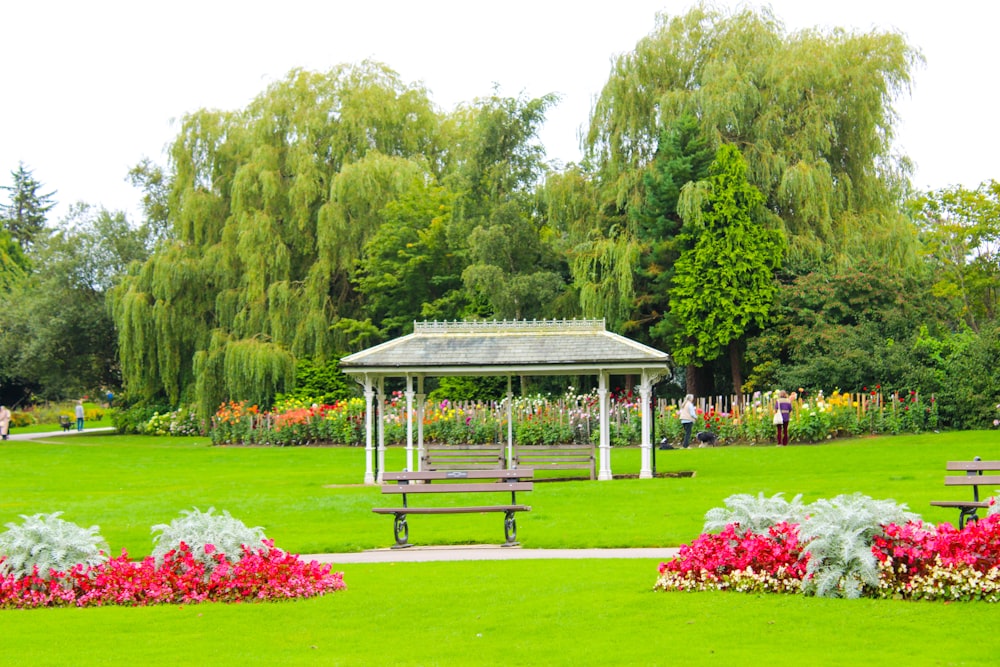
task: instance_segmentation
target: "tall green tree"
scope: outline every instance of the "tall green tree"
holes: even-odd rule
[[[365,247],[381,225],[386,204],[406,192],[415,179],[435,179],[446,159],[439,138],[442,122],[422,86],[403,83],[395,72],[379,63],[369,61],[320,73],[294,70],[239,111],[197,111],[184,118],[162,177],[148,166],[135,172],[154,206],[146,217],[156,218],[165,188],[170,234],[151,259],[133,272],[112,295],[114,317],[118,326],[122,372],[129,389],[140,399],[197,402],[206,413],[231,396],[267,405],[276,393],[291,388],[296,358],[313,358],[318,365],[347,348],[347,334],[329,323],[361,314],[352,275]]]
[[[717,152],[702,132],[696,117],[688,115],[679,118],[662,132],[656,155],[643,176],[644,200],[630,211],[630,217],[636,221],[636,232],[641,244],[639,263],[637,267],[634,286],[636,300],[633,317],[625,329],[647,335],[651,343],[668,348],[672,333],[663,326],[664,317],[669,310],[668,303],[674,265],[680,253],[688,249],[680,245],[682,220],[677,208],[681,190],[686,184],[705,179]]]
[[[643,253],[634,251],[641,233],[627,212],[643,204],[647,196],[645,177],[656,155],[664,129],[686,116],[695,117],[711,145],[738,145],[747,163],[749,181],[764,195],[764,205],[788,239],[785,269],[797,273],[825,263],[848,265],[859,257],[870,257],[893,267],[919,264],[915,234],[898,206],[907,188],[908,162],[892,153],[896,116],[893,101],[908,90],[913,69],[922,57],[899,33],[807,30],[789,33],[768,9],[724,11],[700,4],[681,16],[660,15],[652,32],[614,62],[610,76],[594,104],[585,141],[586,159],[593,167],[601,198],[588,260],[574,263],[574,278],[604,295],[589,300],[593,304],[620,304],[635,297],[635,286],[619,280],[594,283],[595,268],[632,262],[623,276],[633,275]]]
[[[492,316],[505,319],[536,319],[554,311],[553,304],[566,289],[565,278],[561,272],[559,259],[545,240],[545,230],[539,228],[521,212],[515,203],[509,202],[495,209],[488,223],[475,228],[469,238],[471,264],[464,270],[462,276],[466,287],[488,303]]]
[[[9,382],[29,390],[42,399],[74,398],[101,387],[119,387],[120,381],[117,359],[116,331],[105,301],[106,294],[129,265],[142,261],[149,255],[145,232],[129,225],[124,213],[77,204],[57,227],[35,236],[32,253],[33,271],[5,294],[0,294],[0,309],[4,314],[0,335],[0,358],[4,359]]]
[[[996,321],[1000,294],[1000,183],[991,180],[972,190],[957,185],[918,195],[909,204],[920,227],[925,256],[935,271],[934,293],[942,302],[951,304],[963,323],[975,331],[979,330],[982,324]]]
[[[449,230],[455,194],[443,187],[416,180],[408,191],[384,207],[384,223],[376,230],[359,259],[354,279],[365,322],[343,322],[338,326],[356,335],[365,334],[354,343],[361,345],[373,344],[410,332],[415,318],[455,319],[467,302],[461,275],[466,263],[449,242]]]
[[[677,363],[698,365],[715,358],[728,349],[734,389],[742,393],[742,346],[747,332],[768,322],[777,289],[774,272],[779,267],[784,249],[783,233],[762,224],[764,197],[747,179],[746,163],[736,146],[723,145],[718,151],[707,179],[685,187],[679,209],[686,225],[681,233],[690,249],[681,253],[676,263],[670,295],[671,318],[676,322],[672,352]]]
[[[3,227],[24,250],[29,250],[36,237],[45,226],[48,212],[55,206],[54,196],[56,192],[42,193],[43,186],[33,175],[32,170],[27,169],[23,163],[19,163],[18,168],[10,173],[14,184],[0,187],[8,193],[8,203],[0,205],[0,221]]]

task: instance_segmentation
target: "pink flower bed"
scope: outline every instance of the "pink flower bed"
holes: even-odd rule
[[[883,536],[876,536],[872,551],[880,562],[880,584],[875,596],[907,599],[944,600],[984,600],[992,602],[1000,601],[1000,513],[967,524],[961,531],[946,523],[929,529],[919,522],[912,522],[903,526],[891,525],[885,527]]]
[[[274,547],[273,541],[265,540],[262,548],[254,550],[244,546],[242,558],[235,563],[228,562],[223,554],[214,554],[215,564],[210,569],[194,558],[189,547],[183,543],[179,550],[168,552],[159,565],[151,555],[138,562],[130,561],[125,551],[118,557],[96,566],[77,566],[66,572],[51,571],[46,578],[35,572],[20,579],[10,575],[0,579],[0,608],[18,608],[121,605],[140,606],[171,603],[267,601],[310,597],[344,589],[343,573],[331,572],[331,566],[305,561]]]
[[[879,583],[876,589],[866,589],[865,595],[878,598],[939,600],[967,600],[1000,601],[1000,513],[969,523],[961,531],[947,523],[931,528],[920,522],[884,525],[882,534],[873,538],[872,551],[879,565]],[[677,558],[660,564],[655,590],[732,590],[744,592],[797,592],[801,590],[810,554],[799,545],[797,525],[782,523],[771,528],[766,535],[748,533],[740,535],[735,525],[728,525],[718,534],[703,534],[690,544],[681,547]]]
[[[799,546],[797,525],[782,522],[770,528],[766,535],[751,533],[738,534],[736,525],[730,523],[718,534],[703,534],[690,544],[681,546],[678,557],[659,566],[660,576],[655,587],[660,590],[735,590],[745,592],[794,592],[799,590],[807,562]]]

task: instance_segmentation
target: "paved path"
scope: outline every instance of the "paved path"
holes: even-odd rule
[[[592,549],[523,549],[519,547],[503,547],[496,545],[470,545],[466,546],[415,546],[403,549],[379,549],[349,553],[319,554],[303,554],[299,557],[306,561],[315,560],[321,563],[346,564],[363,563],[489,560],[563,559],[586,559],[619,558],[648,559],[664,561],[676,556],[678,548],[614,548]]]
[[[16,432],[16,428],[9,434],[9,440],[31,440],[49,437],[55,437],[74,436],[82,434],[109,432],[113,432],[117,429],[113,427],[85,428],[81,431],[78,431],[74,428],[69,431],[53,431],[43,432],[21,433]]]

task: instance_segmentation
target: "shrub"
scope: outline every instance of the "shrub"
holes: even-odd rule
[[[19,411],[17,412],[12,412],[11,416],[10,427],[23,427],[31,425],[35,423],[35,418],[31,413]]]
[[[166,524],[159,524],[152,527],[152,531],[157,534],[153,537],[154,547],[152,555],[159,560],[163,559],[168,552],[179,550],[184,546],[190,547],[193,557],[211,570],[218,564],[220,554],[231,563],[236,562],[241,556],[244,546],[252,549],[256,548],[266,539],[262,528],[258,527],[250,528],[224,510],[221,515],[213,515],[214,507],[210,507],[207,512],[202,512],[196,508],[190,511],[185,510],[181,512],[182,516]]]
[[[23,524],[8,523],[6,532],[0,534],[0,554],[4,558],[0,563],[0,572],[15,577],[21,577],[34,573],[44,579],[48,578],[50,571],[65,571],[79,565],[94,566],[107,560],[107,543],[99,533],[99,527],[95,526],[85,529],[73,523],[60,519],[61,511],[48,514],[22,515]]]
[[[856,598],[861,596],[864,586],[878,587],[878,563],[871,549],[874,536],[881,534],[883,526],[892,523],[906,523],[920,518],[908,511],[906,507],[891,500],[876,500],[859,493],[850,495],[840,495],[832,500],[821,499],[808,506],[808,519],[800,526],[800,536],[804,550],[810,554],[804,591],[820,597],[839,597]]]
[[[755,497],[749,494],[735,494],[725,499],[726,508],[713,508],[705,514],[704,532],[708,532],[720,530],[731,524],[736,526],[737,531],[741,533],[762,533],[775,525],[782,523],[800,524],[805,518],[805,507],[801,501],[801,495],[797,495],[790,502],[784,499],[783,494],[779,493],[767,499],[762,492]]]

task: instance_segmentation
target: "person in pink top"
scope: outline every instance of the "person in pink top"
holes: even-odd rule
[[[777,435],[777,444],[780,446],[788,446],[788,426],[790,419],[790,415],[792,408],[792,403],[786,391],[782,390],[778,392],[778,399],[775,406],[777,412],[781,413],[781,419],[780,423],[776,423]]]

